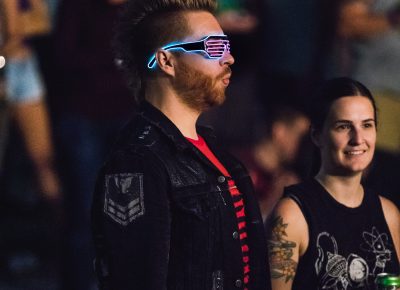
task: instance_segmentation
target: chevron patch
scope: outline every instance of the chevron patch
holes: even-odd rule
[[[104,213],[120,225],[127,226],[136,219],[144,214],[145,210],[144,206],[143,187],[143,173],[120,173],[118,174],[114,174],[106,175],[105,182],[105,186],[106,190],[105,194]]]

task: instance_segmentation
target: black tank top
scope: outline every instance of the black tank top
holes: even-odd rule
[[[305,253],[300,259],[292,289],[297,290],[331,289],[336,290],[365,289],[374,289],[374,280],[376,275],[383,272],[399,274],[399,264],[390,231],[384,217],[382,206],[378,195],[366,189],[363,200],[360,206],[356,208],[349,208],[337,202],[316,180],[312,180],[285,188],[285,196],[294,200],[299,206],[306,220],[309,230],[309,244]]]

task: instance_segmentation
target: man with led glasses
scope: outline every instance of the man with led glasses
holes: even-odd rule
[[[125,290],[130,289],[189,289],[193,290],[240,289],[259,290],[270,289],[267,266],[266,243],[261,217],[250,178],[243,166],[230,155],[219,148],[210,129],[195,125],[201,113],[212,107],[223,103],[231,74],[230,66],[235,62],[230,52],[229,42],[212,13],[216,5],[215,0],[136,0],[128,3],[119,25],[116,45],[119,62],[127,71],[130,83],[140,104],[138,112],[122,132],[109,159],[100,172],[93,199],[93,235],[96,251],[95,266],[101,289]]]

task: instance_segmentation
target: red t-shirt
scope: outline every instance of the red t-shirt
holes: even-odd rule
[[[244,284],[245,285],[244,290],[248,289],[247,287],[249,279],[250,270],[249,261],[249,248],[247,242],[247,232],[245,216],[245,209],[243,200],[242,195],[239,191],[229,173],[226,169],[211,151],[205,141],[201,136],[197,136],[200,138],[197,140],[186,138],[189,141],[205,155],[218,169],[228,180],[229,191],[232,198],[233,203],[236,213],[237,222],[238,226],[238,231],[241,244],[241,248],[243,256]]]

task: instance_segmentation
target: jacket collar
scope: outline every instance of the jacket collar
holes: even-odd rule
[[[143,118],[159,129],[166,137],[170,139],[175,146],[180,150],[184,150],[192,146],[190,143],[183,135],[171,120],[159,110],[147,101],[143,101],[140,105],[138,110],[138,114]],[[208,127],[201,126],[197,126],[197,131],[207,142],[212,144],[215,143],[215,136],[212,129]]]

